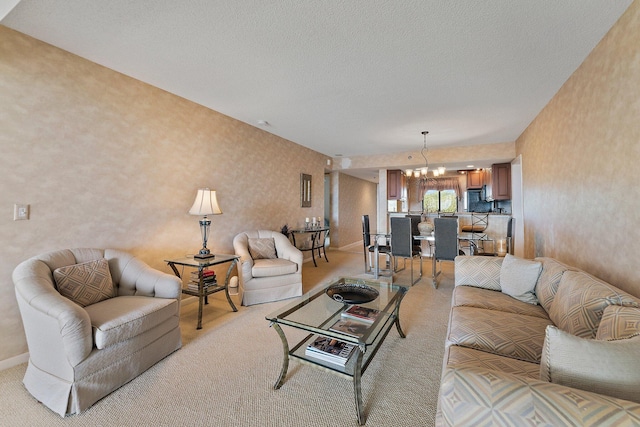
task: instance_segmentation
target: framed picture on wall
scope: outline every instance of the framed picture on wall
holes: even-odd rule
[[[301,188],[300,192],[301,196],[301,207],[311,207],[311,201],[312,179],[312,175],[302,173],[300,179]]]

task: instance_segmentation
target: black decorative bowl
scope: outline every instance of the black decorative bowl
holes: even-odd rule
[[[325,292],[331,298],[339,302],[349,304],[363,304],[375,300],[379,295],[378,290],[363,283],[347,283],[340,281],[328,287]]]

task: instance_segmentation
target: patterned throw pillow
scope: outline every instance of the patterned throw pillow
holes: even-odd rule
[[[614,305],[610,305],[604,309],[601,321],[596,334],[596,340],[616,340],[629,338],[640,335],[640,308],[622,306]]]
[[[552,303],[556,294],[561,279],[564,272],[572,269],[572,268],[552,258],[544,257],[538,257],[533,260],[542,262],[542,271],[536,285],[535,293],[540,305],[544,308],[547,313],[550,311]]]
[[[613,305],[638,307],[637,299],[630,295],[584,272],[566,271],[562,276],[557,292],[550,309],[549,316],[553,323],[561,329],[579,337],[593,339],[596,335],[603,313],[607,306]]]
[[[502,264],[500,274],[500,285],[502,292],[509,295],[514,298],[527,303],[537,305],[538,301],[534,292],[536,284],[542,268],[542,264],[540,262],[523,259],[507,254]]]
[[[60,294],[70,299],[79,305],[83,307],[114,297],[116,295],[115,290],[110,273],[107,259],[100,259],[94,261],[62,267],[57,269],[53,272],[57,288]]]
[[[248,247],[250,255],[254,259],[273,259],[277,258],[274,239],[272,238],[248,238]]]

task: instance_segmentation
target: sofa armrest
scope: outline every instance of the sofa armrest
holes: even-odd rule
[[[640,419],[640,404],[582,390],[493,370],[476,367],[467,367],[463,368],[447,367],[442,376],[436,421],[437,426],[470,425],[477,424],[501,426],[524,425],[602,425],[615,421],[619,425],[636,425]]]
[[[502,263],[505,258],[499,257],[471,256],[457,256],[455,259],[455,286],[465,285],[500,291],[500,274]]]

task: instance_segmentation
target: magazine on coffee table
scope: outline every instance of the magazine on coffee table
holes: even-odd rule
[[[310,344],[306,348],[305,354],[322,360],[344,366],[348,360],[355,347],[354,344],[344,342],[331,338],[319,336]]]
[[[369,328],[371,324],[370,323],[345,317],[339,320],[333,324],[330,328],[330,330],[343,333],[354,337],[359,338],[363,337],[366,332]]]
[[[346,310],[341,313],[342,317],[354,319],[369,323],[374,323],[374,322],[380,314],[379,310],[362,306],[356,305],[352,305]]]

